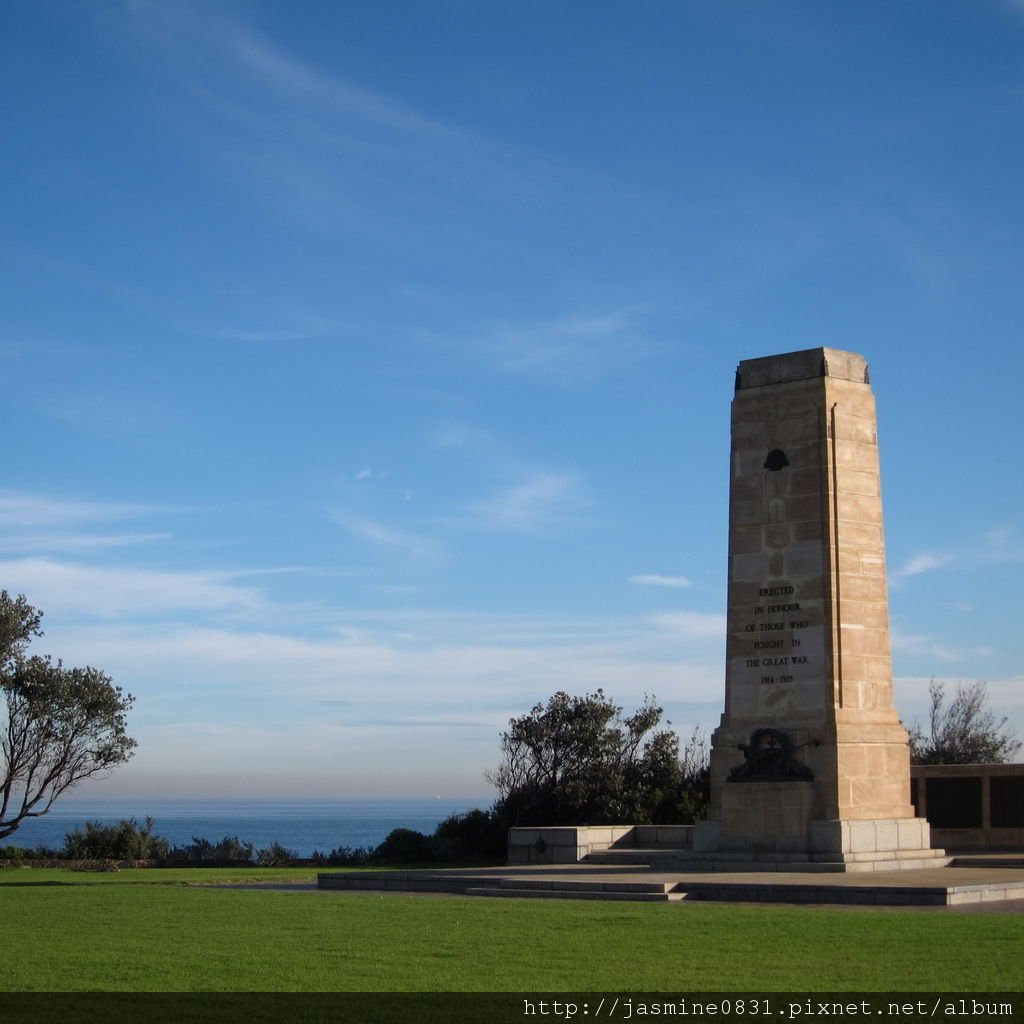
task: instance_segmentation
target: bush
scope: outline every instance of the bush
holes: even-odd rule
[[[417,831],[405,828],[397,828],[392,831],[374,851],[374,858],[385,863],[420,863],[434,860],[434,852],[430,837]]]
[[[24,848],[24,859],[32,861],[53,861],[61,859],[63,855],[60,851],[54,850],[39,843],[36,847]]]
[[[165,858],[168,852],[168,841],[164,838],[153,834],[154,819],[147,817],[144,826],[139,826],[134,817],[109,826],[96,821],[86,821],[83,830],[76,830],[67,834],[61,856],[70,860],[157,860]]]
[[[84,860],[77,860],[70,866],[70,870],[78,872],[108,872],[115,873],[119,871],[117,860],[113,859],[88,859]]]
[[[283,846],[274,840],[267,848],[261,849],[257,852],[256,859],[257,863],[262,866],[287,866],[298,860],[298,853]]]
[[[205,863],[216,862],[241,863],[253,863],[255,853],[252,842],[242,841],[236,836],[230,837],[226,836],[219,842],[215,844],[204,838],[193,837],[192,842],[184,846],[173,848],[169,854],[169,859],[187,863]]]
[[[324,865],[354,867],[372,864],[374,857],[374,850],[366,847],[355,848],[342,845],[326,854],[318,850],[314,850],[311,859],[314,864]]]
[[[504,858],[507,844],[506,825],[493,811],[474,809],[464,813],[451,815],[440,823],[433,833],[432,844],[435,854],[439,859],[456,861],[461,860],[491,860]]]
[[[20,847],[12,845],[9,845],[0,847],[0,861],[19,861],[26,859],[26,853],[24,849]]]

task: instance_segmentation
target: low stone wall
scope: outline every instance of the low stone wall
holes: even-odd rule
[[[911,771],[912,801],[918,816],[930,824],[931,847],[946,850],[1024,849],[1024,764],[1000,765],[956,765],[912,766]],[[693,849],[693,826],[650,826],[616,825],[612,826],[575,826],[510,829],[508,842],[509,864],[569,864],[581,861],[590,854],[618,848],[669,849]],[[873,821],[871,835],[859,833],[850,848],[857,850],[889,841]]]
[[[577,863],[591,853],[617,846],[627,837],[631,835],[633,826],[576,826],[533,828],[514,828],[509,830],[508,847],[508,860],[510,864],[562,864]]]
[[[592,826],[572,826],[510,829],[508,839],[508,864],[566,864],[577,863],[591,854],[611,849],[634,848],[689,849],[692,845],[693,826],[642,826],[626,825]]]
[[[911,793],[916,812],[930,822],[932,846],[947,849],[1024,849],[1024,764],[999,765],[941,765],[913,766],[911,770]]]
[[[641,848],[663,848],[686,849],[692,848],[694,829],[694,825],[638,825],[633,827],[632,836],[632,845]]]

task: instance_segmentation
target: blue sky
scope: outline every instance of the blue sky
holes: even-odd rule
[[[46,611],[43,651],[104,668],[137,697],[130,728],[141,744],[134,760],[83,796],[486,795],[502,727],[559,688],[581,693],[601,686],[629,709],[653,692],[679,732],[716,726],[723,701],[729,414],[738,360],[827,344],[867,356],[879,407],[897,705],[906,721],[926,711],[928,679],[988,680],[992,709],[1024,727],[1020,576],[1024,555],[1024,489],[1019,466],[1024,182],[1024,3],[1001,0],[890,2],[417,3],[14,1],[0,10],[3,158],[0,198],[0,345],[6,459],[0,485],[0,583]]]

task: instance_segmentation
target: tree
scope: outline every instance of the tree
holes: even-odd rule
[[[1007,763],[1021,745],[1005,717],[998,721],[987,707],[987,686],[980,680],[970,684],[959,684],[954,699],[947,706],[945,684],[932,679],[929,688],[931,702],[929,735],[925,734],[920,724],[916,722],[909,732],[912,764],[968,764]]]
[[[46,814],[61,794],[88,777],[99,775],[129,759],[137,743],[126,734],[126,714],[134,700],[112,684],[111,678],[96,668],[67,668],[45,656],[28,656],[26,652],[31,638],[41,636],[41,615],[22,595],[12,599],[6,591],[0,591],[0,687],[3,697],[0,714],[0,839],[12,834],[25,819]]]
[[[649,696],[634,714],[624,719],[620,708],[600,690],[579,698],[559,691],[544,704],[537,703],[527,715],[511,719],[509,729],[502,734],[502,764],[487,777],[500,793],[494,812],[509,825],[585,824],[690,821],[701,811],[700,787],[706,780],[706,760],[701,770],[693,756],[700,742],[696,735],[688,748],[691,764],[681,762],[678,737],[670,730],[658,728],[663,710]]]

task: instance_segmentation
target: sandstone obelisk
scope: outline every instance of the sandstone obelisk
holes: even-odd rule
[[[908,737],[894,710],[875,405],[864,358],[854,353],[821,348],[740,362],[732,413],[726,708],[712,741],[712,803],[709,820],[698,827],[694,856],[717,868],[767,865],[843,870],[925,866],[941,863],[942,851],[931,851],[927,821],[916,818],[910,801]]]

